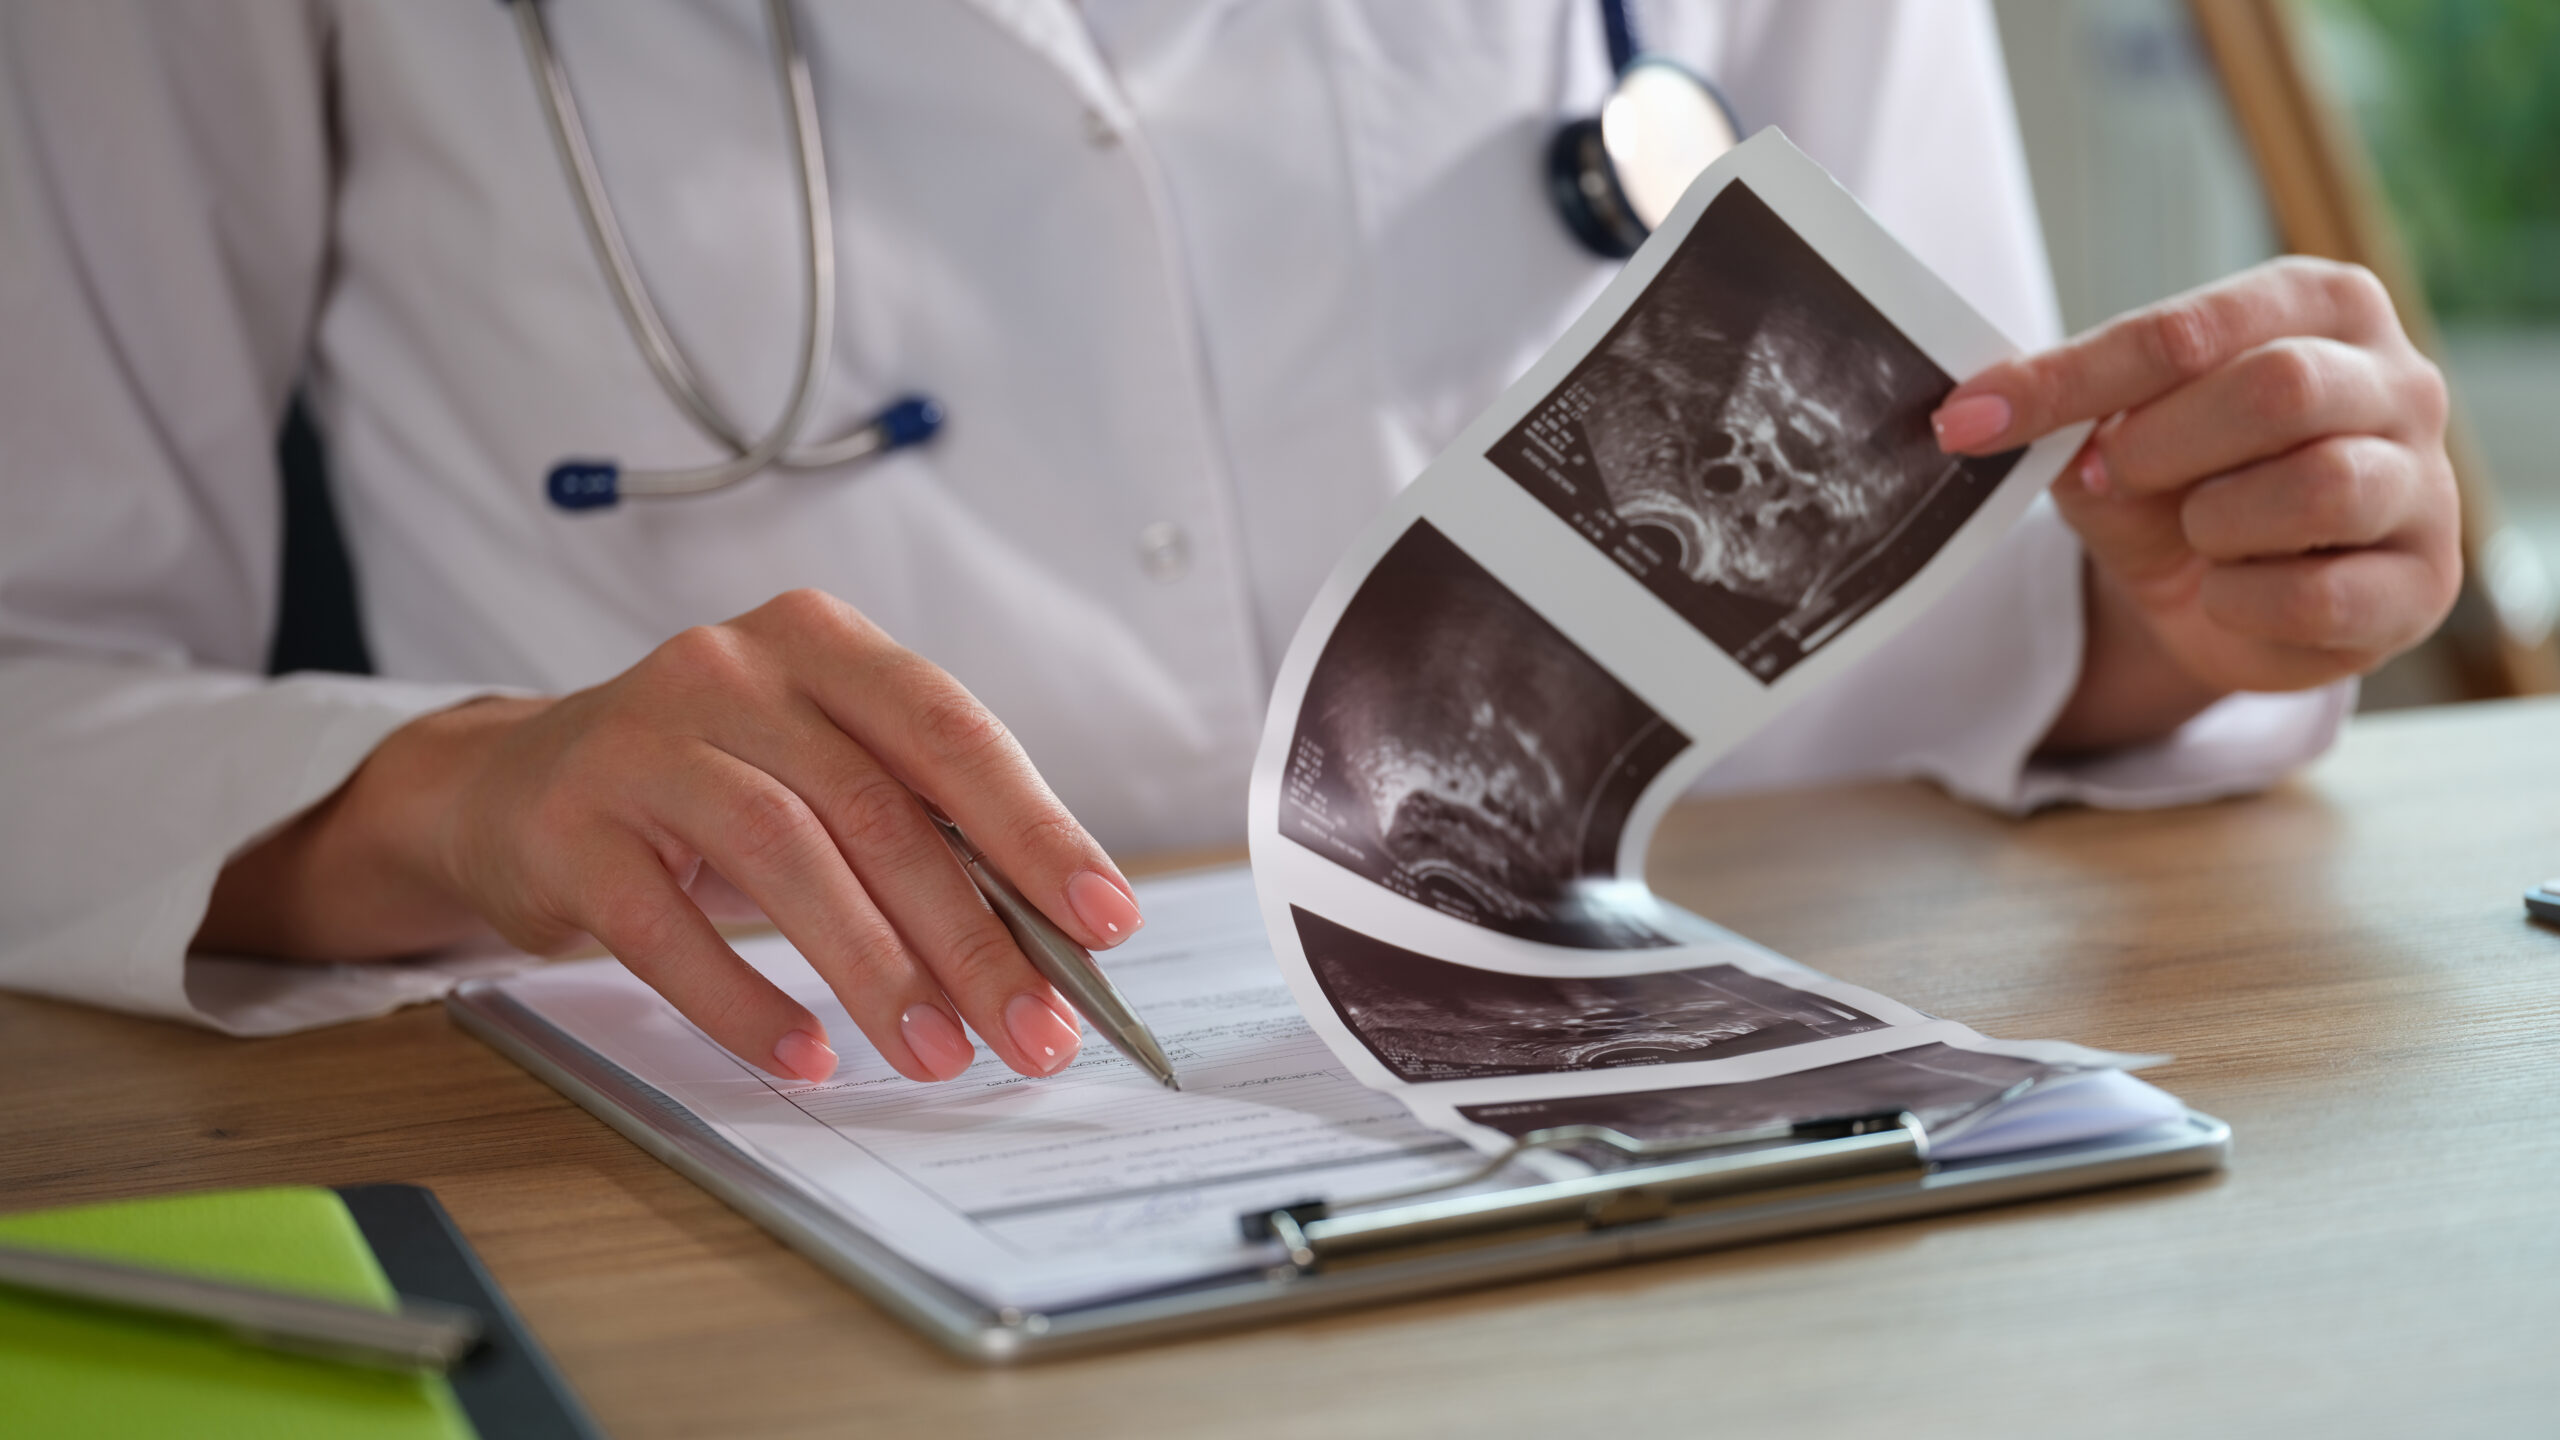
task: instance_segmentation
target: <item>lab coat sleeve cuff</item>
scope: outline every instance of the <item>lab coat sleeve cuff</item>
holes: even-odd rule
[[[255,844],[338,788],[392,731],[418,717],[504,691],[485,688],[305,677],[289,683],[310,686],[329,705],[284,814],[234,850],[174,879],[170,911],[183,929],[154,941],[147,953],[160,954],[167,945],[183,955],[183,992],[188,1012],[180,1017],[238,1037],[274,1035],[380,1016],[408,1005],[435,1001],[464,979],[506,973],[533,963],[532,958],[493,944],[430,957],[392,963],[322,964],[189,952],[188,943],[206,911],[215,878],[230,856]]]
[[[2354,704],[2358,683],[2351,678],[2313,691],[2279,694],[2244,693],[2224,698],[2159,742],[2063,763],[2032,761],[2023,768],[2009,809],[2019,813],[2070,803],[2125,809],[2164,808],[2261,791],[2326,751],[2334,742]]]
[[[2311,691],[2282,694],[2246,693],[2225,697],[2156,743],[2065,761],[2042,759],[2035,753],[2077,684],[2085,647],[2084,552],[2056,513],[2041,502],[2013,538],[2028,554],[2014,572],[2023,588],[2009,613],[2027,617],[2029,634],[2021,637],[2034,662],[2025,671],[2036,678],[2019,700],[1988,719],[1989,733],[1924,768],[1960,798],[2016,815],[2067,803],[2128,809],[2169,807],[2252,793],[2275,783],[2333,745],[2358,691],[2352,679]]]
[[[121,875],[100,875],[106,855],[76,821],[58,838],[90,879],[78,896],[21,895],[0,956],[0,986],[86,1004],[194,1023],[235,1035],[266,1035],[372,1016],[438,996],[465,976],[524,962],[480,954],[385,965],[328,965],[189,954],[223,865],[336,790],[387,735],[413,718],[494,693],[489,687],[423,684],[317,675],[262,682],[247,677],[27,660],[13,678],[65,700],[41,719],[85,735],[63,764],[76,775],[119,766],[155,797],[157,824],[119,855]]]

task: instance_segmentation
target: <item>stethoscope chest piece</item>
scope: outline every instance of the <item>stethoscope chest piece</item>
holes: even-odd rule
[[[1730,105],[1710,81],[1672,59],[1642,51],[1624,0],[1603,0],[1600,9],[1616,82],[1599,116],[1565,122],[1551,140],[1546,157],[1546,178],[1551,198],[1568,230],[1591,252],[1610,260],[1630,257],[1669,213],[1699,174],[1740,140],[1740,126]]]

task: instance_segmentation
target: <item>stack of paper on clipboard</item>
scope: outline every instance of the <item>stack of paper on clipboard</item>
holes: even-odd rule
[[[2015,351],[1782,137],[1767,131],[1716,164],[1589,311],[1367,530],[1315,601],[1281,669],[1251,789],[1252,867],[1142,885],[1148,929],[1102,962],[1172,1055],[1185,1089],[1170,1094],[1099,1044],[1054,1078],[1027,1081],[987,1057],[957,1081],[922,1087],[857,1053],[824,1085],[784,1084],[725,1054],[611,960],[555,967],[459,992],[456,1016],[655,1151],[961,1350],[989,1356],[1170,1331],[1206,1318],[1271,1313],[2210,1167],[2228,1131],[2126,1073],[2145,1060],[2057,1041],[2003,1042],[1804,967],[1653,897],[1642,867],[1655,822],[1707,765],[1893,635],[1979,562],[2075,450],[2079,429],[1988,460],[1940,454],[1925,418],[1958,377]],[[740,952],[841,1034],[854,1027],[809,968],[778,938]],[[1474,1257],[1395,1258],[1406,1235],[1480,1242]],[[1357,1274],[1324,1263],[1357,1250],[1389,1261]]]
[[[778,1081],[726,1054],[612,960],[556,965],[477,989],[481,1004],[503,996],[665,1098],[768,1167],[772,1175],[988,1306],[1038,1312],[1266,1266],[1275,1254],[1239,1238],[1238,1215],[1320,1196],[1357,1196],[1411,1187],[1476,1169],[1472,1147],[1416,1120],[1399,1098],[1354,1081],[1304,1021],[1274,961],[1243,870],[1223,870],[1141,884],[1149,926],[1107,961],[1114,979],[1148,1018],[1180,1069],[1185,1090],[1169,1093],[1099,1042],[1054,1078],[1026,1080],[987,1054],[957,1081],[922,1086],[849,1048],[837,1078],[817,1085]],[[2031,1077],[2078,1075],[2110,1081],[2094,1094],[2072,1084],[2049,1092],[2066,1103],[1972,1130],[1967,1153],[2055,1144],[2142,1127],[2183,1113],[2160,1092],[2104,1067],[2115,1057],[2060,1044],[2005,1045],[1799,970],[1809,989],[1769,980],[1703,991],[1692,1013],[1718,1012],[1720,1029],[1749,1051],[1751,1025],[1796,1035],[1794,1014],[1846,1012],[1849,996],[1916,1043],[1835,1066],[1786,1072],[1789,1045],[1730,1061],[1772,1078],[1603,1097],[1597,1105],[1495,1103],[1479,1122],[1499,1136],[1570,1117],[1603,1117],[1632,1133],[1725,1132],[1858,1110],[1909,1108],[1927,1121],[1956,1121]],[[851,1024],[838,1003],[783,940],[743,944],[740,953],[834,1028]],[[1568,1047],[1574,1019],[1559,1013],[1543,1029]],[[1603,1061],[1578,1075],[1625,1078]],[[1763,973],[1783,976],[1792,968],[1770,956]]]

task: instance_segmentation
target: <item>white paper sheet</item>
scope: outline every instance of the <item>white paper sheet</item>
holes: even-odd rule
[[[1184,1092],[1166,1092],[1095,1037],[1059,1076],[1029,1081],[980,1050],[978,1063],[957,1080],[928,1086],[899,1077],[863,1045],[841,1006],[785,940],[749,941],[740,952],[849,1043],[838,1076],[819,1086],[777,1081],[729,1056],[611,959],[555,965],[506,981],[508,991],[566,1032],[686,1107],[728,1138],[916,1263],[989,1302],[1028,1309],[1108,1296],[1271,1262],[1273,1253],[1238,1239],[1239,1213],[1326,1195],[1364,1194],[1446,1177],[1475,1166],[1464,1144],[1419,1125],[1397,1100],[1354,1083],[1308,1029],[1280,977],[1262,932],[1248,874],[1238,869],[1141,884],[1148,927],[1104,960],[1114,980],[1148,1018],[1183,1074]]]
[[[777,1081],[729,1056],[614,960],[554,964],[504,980],[506,991],[559,1028],[675,1101],[809,1197],[985,1303],[1032,1309],[1087,1302],[1274,1263],[1276,1251],[1238,1239],[1238,1214],[1309,1199],[1346,1200],[1449,1178],[1477,1165],[1466,1144],[1418,1123],[1401,1099],[1357,1084],[1326,1051],[1293,1004],[1263,932],[1251,875],[1240,867],[1139,884],[1149,926],[1105,960],[1114,978],[1166,1042],[1187,1089],[1165,1092],[1095,1038],[1061,1075],[1035,1081],[1010,1073],[985,1052],[961,1079],[931,1086],[903,1080],[860,1044],[847,1044],[839,1076],[820,1086]],[[1956,1027],[1941,1031],[1977,1049],[1926,1043],[1894,1053],[1914,1058],[1899,1088],[1859,1079],[1846,1089],[1860,1107],[1908,1103],[1933,1122],[1955,1118],[2031,1073],[2080,1074],[2037,1057],[2077,1050],[1989,1041]],[[1770,1119],[1837,1113],[1842,1089],[1814,1079],[1777,1094],[1749,1083],[1647,1092],[1647,1112],[1603,1115],[1638,1136],[1727,1131]],[[2131,1091],[2058,1093],[2040,1128],[1980,1126],[1969,1154],[2119,1132],[2175,1101],[2110,1070]],[[784,940],[747,942],[740,951],[844,1037],[854,1033],[840,1005]],[[1476,1145],[1499,1146],[1531,1124],[1519,1105],[1486,1123],[1447,1109],[1440,1119]],[[1576,1171],[1569,1160],[1496,1183]]]

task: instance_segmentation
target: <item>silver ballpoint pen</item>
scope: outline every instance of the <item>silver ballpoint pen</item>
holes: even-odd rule
[[[1116,1049],[1170,1090],[1181,1090],[1172,1064],[1158,1041],[1090,955],[998,873],[955,824],[929,807],[928,811],[988,905],[1002,921],[1028,959]]]
[[[479,1315],[461,1307],[403,1297],[396,1313],[331,1300],[45,1250],[0,1245],[0,1287],[38,1291],[72,1299],[191,1319],[216,1325],[253,1344],[376,1368],[445,1370],[479,1343],[483,1328]]]

